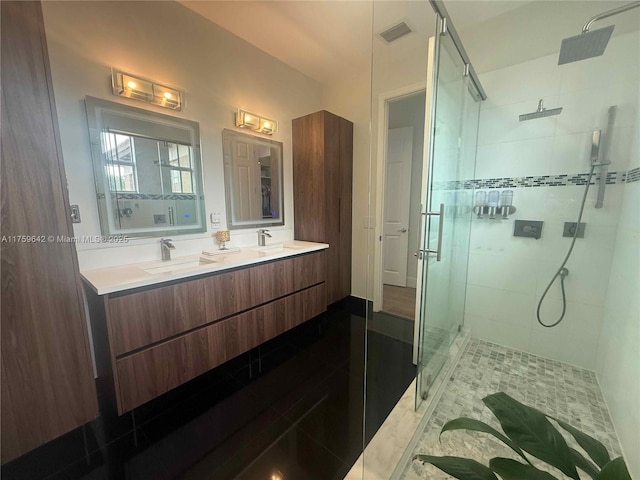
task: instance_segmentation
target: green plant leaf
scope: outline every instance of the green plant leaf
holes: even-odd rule
[[[557,480],[555,477],[547,472],[542,471],[530,465],[523,464],[513,459],[497,457],[490,460],[490,468],[504,480]]]
[[[426,455],[416,455],[414,458],[433,465],[454,478],[461,480],[498,480],[491,469],[474,460],[459,457],[445,456],[441,457]]]
[[[542,412],[522,404],[503,392],[499,392],[483,398],[483,402],[487,405],[498,419],[505,434],[515,442],[521,449],[535,457],[557,468],[568,476],[576,480],[580,480],[578,475],[573,457],[566,442],[562,436],[553,426]]]
[[[631,478],[623,458],[622,457],[618,457],[605,465],[597,476],[595,480],[631,480]]]
[[[547,415],[547,417],[552,419],[557,422],[560,426],[562,428],[571,434],[580,446],[595,462],[601,469],[610,461],[610,457],[605,446],[602,443],[572,426],[554,417]]]
[[[583,456],[580,452],[570,447],[569,446],[576,467],[582,470],[590,476],[590,477],[595,479],[600,470],[597,467]]]
[[[485,423],[471,418],[462,417],[450,421],[445,424],[442,429],[440,435],[447,431],[458,430],[462,429],[486,433],[490,434],[497,438],[508,446],[524,459],[527,463],[531,464],[520,447],[517,446],[513,441],[497,430]]]

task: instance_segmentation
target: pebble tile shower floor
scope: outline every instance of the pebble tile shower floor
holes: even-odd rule
[[[489,435],[461,431],[447,432],[438,440],[441,428],[447,421],[462,416],[479,419],[499,429],[499,424],[480,400],[485,396],[502,390],[517,400],[554,416],[578,428],[602,442],[613,458],[621,455],[617,437],[594,372],[473,338],[468,345],[450,379],[412,454],[425,453],[436,455],[464,456],[488,464],[488,459],[498,456],[516,458],[510,449]],[[434,467],[416,461],[407,463],[401,478],[407,480],[430,479],[435,480],[451,478]],[[570,446],[579,449],[573,439],[565,435]],[[548,470],[559,478],[565,478],[557,471]]]

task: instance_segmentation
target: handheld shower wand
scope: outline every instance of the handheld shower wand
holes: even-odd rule
[[[617,107],[612,105],[608,110],[608,118],[606,136],[602,149],[604,154],[600,155],[601,141],[601,131],[597,130],[593,131],[592,136],[590,160],[590,171],[587,180],[576,224],[569,249],[563,261],[544,291],[538,303],[536,314],[538,321],[542,326],[550,328],[559,324],[564,318],[566,311],[566,298],[564,282],[569,273],[566,265],[572,253],[580,231],[580,226],[590,185],[596,168],[601,167],[599,179],[599,190],[596,204],[596,208],[600,208],[603,206],[604,190],[606,183],[606,174],[607,167],[610,163],[608,156],[608,146],[611,142]],[[554,322],[550,324],[545,324],[541,318],[541,310],[542,304],[552,285],[558,277],[560,277],[562,297],[562,311],[558,319]]]

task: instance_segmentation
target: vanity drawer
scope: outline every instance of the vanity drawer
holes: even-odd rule
[[[114,298],[107,299],[107,321],[110,332],[111,348],[115,356],[128,352],[206,323],[207,316],[206,307],[206,283],[202,280],[195,280],[174,285]]]
[[[266,303],[325,281],[325,251],[320,251],[234,271],[113,298],[107,300],[108,324],[112,344],[111,349],[116,357],[126,353],[163,340],[212,322]]]
[[[292,258],[293,272],[293,290],[295,291],[326,281],[326,250],[311,254],[298,256]]]
[[[178,337],[150,348],[116,360],[116,367],[118,379],[118,408],[120,415],[249,350],[295,326],[326,311],[326,291],[323,283],[294,294]]]

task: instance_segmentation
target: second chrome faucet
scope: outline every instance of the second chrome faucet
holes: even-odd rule
[[[175,250],[175,246],[173,244],[171,239],[167,239],[163,238],[160,240],[161,248],[162,260],[171,260],[171,250]]]
[[[272,238],[272,235],[268,233],[270,231],[265,229],[260,229],[257,231],[258,235],[258,246],[265,246],[266,244],[266,237]]]

